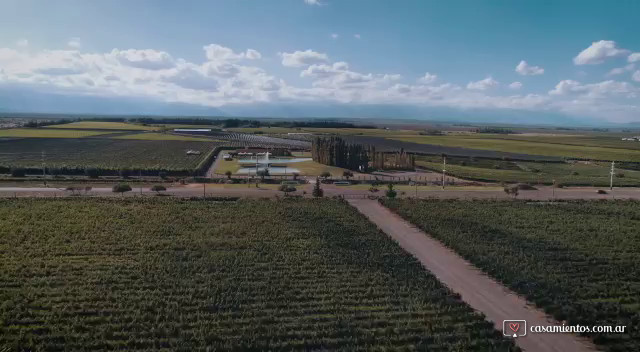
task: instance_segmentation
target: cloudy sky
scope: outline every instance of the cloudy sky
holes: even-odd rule
[[[29,92],[84,99],[129,99],[216,108],[234,106],[343,105],[406,107],[528,112],[532,117],[558,114],[604,122],[640,122],[640,1],[474,1],[281,0],[103,1],[69,0],[55,1],[1,0],[0,5],[0,87],[5,93],[4,105],[10,106],[15,91],[23,101]]]

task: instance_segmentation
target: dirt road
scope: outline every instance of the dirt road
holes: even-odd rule
[[[496,329],[502,331],[503,320],[526,320],[528,327],[532,325],[558,325],[558,323],[548,318],[543,312],[536,309],[525,300],[487,276],[468,262],[440,243],[387,209],[374,200],[352,199],[348,202],[366,216],[382,230],[395,240],[408,252],[420,260],[424,267],[432,273],[445,285],[455,292],[459,293],[464,301],[476,310],[485,314],[488,320],[493,322]],[[515,338],[515,343],[526,351],[555,351],[559,352],[584,351],[594,351],[596,347],[589,341],[571,334],[553,333],[534,333],[527,331],[527,336]]]

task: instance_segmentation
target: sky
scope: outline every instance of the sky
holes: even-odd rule
[[[138,100],[143,103],[209,108],[213,111],[234,111],[243,106],[283,115],[295,105],[295,114],[314,116],[321,107],[336,115],[362,114],[382,105],[389,118],[409,113],[427,118],[444,111],[488,112],[508,116],[511,111],[526,115],[530,121],[567,117],[566,121],[582,121],[624,123],[640,122],[640,1],[544,1],[470,0],[466,1],[292,0],[89,1],[81,0],[41,1],[23,0],[0,0],[0,110],[31,109],[65,110],[75,104],[97,114],[104,105],[91,103],[102,100],[114,104]],[[365,107],[354,110],[345,107]]]

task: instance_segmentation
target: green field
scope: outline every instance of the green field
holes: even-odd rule
[[[112,137],[115,139],[122,139],[145,140],[170,141],[189,141],[212,142],[221,142],[216,140],[208,138],[202,138],[171,134],[165,133],[155,133],[152,132],[148,133],[142,133],[128,134],[120,136]]]
[[[489,323],[462,302],[459,297],[444,287],[413,258],[346,203],[333,200],[315,200],[214,202],[162,199],[8,199],[0,202],[0,345],[10,350],[52,351],[57,350],[143,350],[308,351],[337,350],[360,351],[382,350],[477,351],[507,351],[512,347]]]
[[[446,169],[448,175],[470,180],[497,182],[543,184],[551,184],[555,181],[560,184],[567,185],[600,186],[608,186],[610,182],[610,167],[607,163],[588,162],[562,163],[516,162],[499,160],[477,159],[448,157]],[[640,171],[618,169],[614,178],[614,186],[640,186]],[[441,172],[442,168],[442,162],[440,157],[419,156],[416,161],[416,165],[431,170]]]
[[[640,162],[640,149],[634,149],[638,146],[630,142],[628,143],[630,149],[602,147],[587,144],[583,145],[574,145],[562,144],[563,139],[560,137],[550,137],[539,141],[507,139],[506,138],[512,138],[511,134],[507,136],[501,135],[481,135],[422,136],[415,136],[395,137],[390,139],[423,144],[430,144],[454,147],[460,147],[526,154],[573,158],[600,160],[633,161]],[[558,138],[556,143],[552,143],[549,138]]]
[[[80,121],[65,124],[53,125],[47,126],[47,128],[60,129],[86,129],[109,130],[157,130],[161,127],[153,126],[145,126],[136,124],[132,124],[123,122],[113,122],[91,121]]]
[[[97,138],[85,139],[39,138],[24,138],[16,140],[0,140],[0,166],[5,168],[14,167],[19,167],[41,169],[44,153],[44,160],[50,173],[56,172],[64,174],[84,173],[85,168],[95,168],[105,170],[115,170],[126,169],[158,171],[162,170],[185,175],[190,174],[201,166],[208,156],[218,144],[211,142],[177,141],[157,141]],[[201,155],[187,155],[186,150],[195,150],[200,151]]]
[[[17,128],[13,129],[0,129],[0,138],[5,137],[30,138],[80,138],[101,135],[108,133],[103,131],[77,130],[56,130],[37,128]]]
[[[305,161],[288,164],[287,166],[299,170],[299,174],[303,176],[318,176],[325,172],[329,172],[334,177],[340,177],[346,169],[325,165],[311,160],[309,161]],[[231,161],[219,160],[215,172],[217,174],[222,175],[229,171],[235,174],[241,167],[248,167],[248,165],[241,165],[235,158]],[[310,157],[306,154],[301,157]],[[277,164],[273,165],[277,167]]]
[[[621,334],[590,334],[595,343],[607,351],[640,351],[640,231],[640,202],[628,201],[593,201],[563,202],[554,204],[495,201],[449,201],[385,200],[384,204],[440,241],[513,290],[523,295],[560,321],[566,321],[566,325],[625,325],[627,333]]]

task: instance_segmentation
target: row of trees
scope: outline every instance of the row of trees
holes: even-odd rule
[[[374,169],[384,170],[385,169],[407,169],[411,170],[415,169],[415,155],[407,153],[403,148],[398,152],[394,152],[390,153],[386,152],[377,152],[374,146],[369,146],[369,156],[371,160],[371,167]]]
[[[350,144],[339,137],[332,137],[326,138],[318,137],[313,140],[312,147],[312,157],[314,161],[327,165],[334,166],[359,171],[367,171],[369,162],[368,152],[364,145],[358,144]]]

